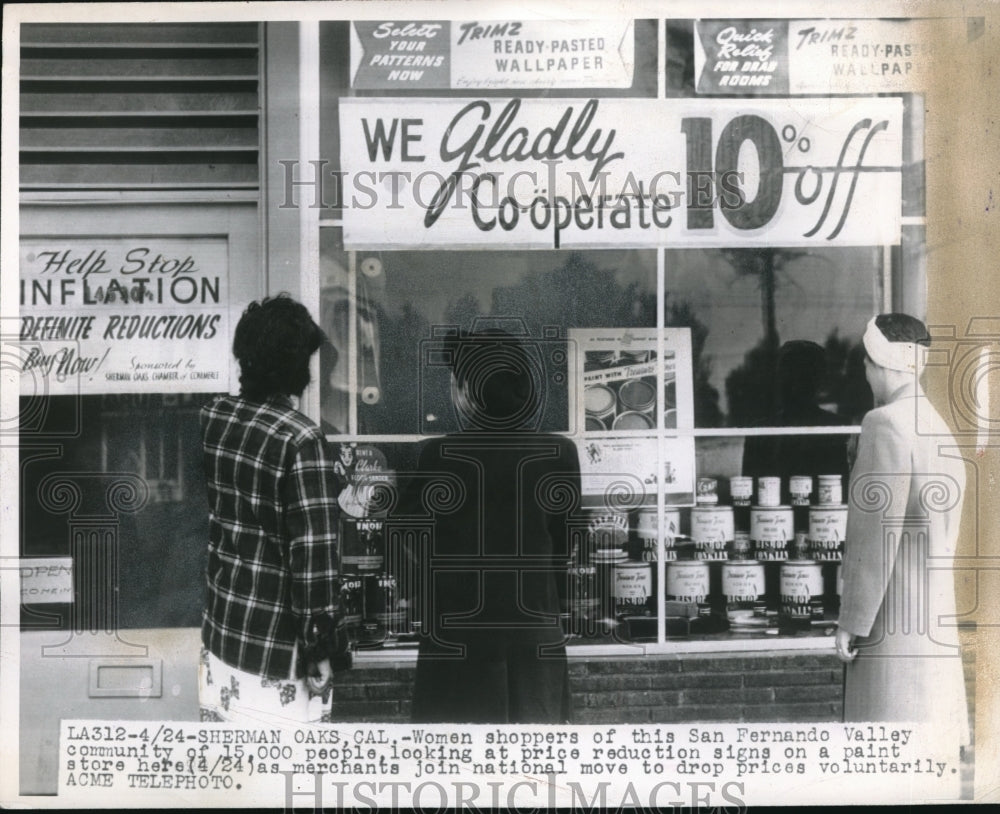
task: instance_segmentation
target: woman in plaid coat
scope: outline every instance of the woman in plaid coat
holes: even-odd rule
[[[239,396],[220,396],[202,409],[201,417],[209,512],[209,534],[199,693],[203,720],[248,720],[277,723],[317,721],[329,717],[332,664],[337,667],[347,659],[347,639],[340,619],[337,532],[338,509],[332,456],[321,428],[294,408],[293,401],[309,382],[309,359],[326,339],[303,305],[284,295],[249,305],[235,330],[233,350],[241,369]]]

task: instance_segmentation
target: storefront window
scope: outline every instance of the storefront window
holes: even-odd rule
[[[723,561],[756,557],[761,570],[737,578],[761,582],[758,606],[737,609],[764,628],[776,625],[780,563],[797,554],[820,562],[828,618],[835,610],[835,555],[807,550],[808,506],[780,518],[781,544],[765,538],[748,502],[758,503],[757,478],[779,478],[778,500],[788,508],[793,477],[809,480],[815,504],[820,476],[846,483],[850,445],[871,399],[861,362],[860,339],[868,317],[922,276],[918,227],[905,228],[902,248],[839,234],[852,204],[838,196],[840,225],[817,206],[783,240],[761,241],[783,192],[773,181],[786,175],[785,200],[807,208],[823,193],[834,207],[833,176],[801,167],[834,162],[856,148],[857,118],[818,124],[829,113],[807,99],[797,120],[758,99],[757,114],[716,99],[729,118],[709,119],[696,107],[696,23],[633,24],[634,64],[629,83],[541,90],[522,77],[509,78],[510,88],[455,84],[462,66],[453,66],[451,79],[371,69],[392,56],[373,24],[322,23],[319,28],[320,149],[335,190],[320,210],[320,313],[334,347],[321,362],[321,412],[325,428],[352,462],[378,459],[377,471],[392,471],[397,489],[413,475],[419,449],[428,438],[460,430],[445,347],[448,338],[480,326],[502,326],[536,342],[545,386],[545,406],[537,429],[564,434],[575,441],[583,470],[574,553],[567,558],[567,631],[577,641],[659,641],[698,630],[716,635],[728,628]],[[664,117],[643,144],[620,141],[621,154],[653,148],[650,173],[662,171],[683,153],[689,172],[731,167],[744,173],[738,214],[697,212],[685,183],[652,223],[635,205],[648,187],[607,202],[621,209],[598,236],[586,201],[583,221],[555,234],[555,248],[537,246],[561,210],[504,209],[502,200],[470,219],[458,196],[439,222],[416,188],[420,175],[442,185],[459,160],[472,174],[536,169],[542,159],[601,161],[600,139],[621,140],[620,115]],[[345,526],[346,573],[358,576],[356,589],[385,599],[398,532],[389,509],[379,518],[360,510]],[[906,134],[899,158],[902,194],[893,185],[870,188],[910,215],[922,213],[922,150],[911,135],[921,127],[914,96],[888,107],[873,138],[892,122]],[[437,34],[428,30],[399,48],[420,49],[422,63],[433,67]],[[634,228],[689,229],[673,242]],[[420,628],[408,607],[397,641]],[[711,510],[701,503],[703,485],[715,500]],[[471,117],[461,102],[482,98]],[[664,64],[652,57],[663,36]],[[560,236],[584,244],[558,249]],[[572,144],[555,143],[570,127]],[[364,640],[364,609],[355,628]],[[673,107],[644,107],[660,99]]]

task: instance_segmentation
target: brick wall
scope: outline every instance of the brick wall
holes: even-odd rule
[[[802,652],[788,655],[737,654],[571,659],[569,668],[573,702],[573,723],[673,723],[718,721],[840,721],[842,707],[843,671],[834,654]],[[405,722],[409,720],[414,664],[363,665],[337,677],[333,715],[337,721]]]
[[[842,709],[843,671],[835,656],[825,652],[821,654],[771,655],[730,654],[707,656],[649,656],[639,659],[602,659],[572,662],[570,668],[576,723],[672,723],[718,721],[838,721]]]
[[[409,721],[415,662],[388,665],[366,666],[356,666],[349,671],[336,675],[332,713],[334,721],[404,723]]]

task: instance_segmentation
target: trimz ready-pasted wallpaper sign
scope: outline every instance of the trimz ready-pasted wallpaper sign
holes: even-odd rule
[[[22,392],[47,395],[160,392],[168,391],[213,392],[228,390],[230,349],[228,255],[225,238],[32,237],[21,239],[19,345]]]
[[[494,20],[467,20],[462,21],[394,20],[352,22],[351,30],[351,85],[357,89],[430,89],[627,88],[632,84],[634,71],[634,24],[632,20],[584,20],[551,22],[530,19]]]

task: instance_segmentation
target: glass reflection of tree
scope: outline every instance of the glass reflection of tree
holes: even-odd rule
[[[781,407],[778,391],[777,369],[781,342],[777,326],[776,287],[791,264],[806,257],[822,257],[806,250],[770,247],[753,249],[720,249],[719,253],[740,277],[756,277],[760,294],[762,339],[745,354],[743,363],[728,374],[725,381],[729,413],[729,426],[749,427],[774,425]],[[824,342],[827,375],[819,394],[819,400],[834,407],[835,412],[847,423],[858,420],[870,403],[870,394],[861,369],[860,378],[856,348],[860,347],[840,338],[835,329]]]
[[[704,349],[709,333],[709,328],[697,318],[691,305],[686,301],[670,301],[668,296],[665,319],[666,327],[688,327],[691,332],[693,379],[693,395],[695,415],[697,426],[703,428],[718,427],[723,425],[723,416],[719,403],[719,391],[711,384],[712,368],[712,358]]]
[[[810,255],[809,251],[785,248],[767,248],[749,249],[720,249],[719,252],[740,277],[750,276],[757,279],[760,296],[764,345],[777,348],[779,341],[777,326],[776,303],[776,292],[779,275],[793,262]]]
[[[656,296],[636,282],[621,283],[620,269],[601,267],[587,255],[571,251],[557,268],[529,271],[515,284],[491,288],[488,311],[476,295],[490,290],[479,280],[467,282],[456,276],[456,296],[444,310],[444,323],[468,327],[476,316],[515,316],[521,318],[532,336],[540,336],[544,327],[557,326],[565,333],[569,328],[634,327],[656,327]],[[378,316],[381,332],[384,397],[378,405],[359,405],[359,417],[363,433],[394,434],[419,432],[422,417],[410,405],[418,404],[421,411],[429,404],[445,409],[450,402],[446,376],[427,376],[420,366],[420,342],[430,336],[432,320],[417,310],[411,302],[403,302],[398,313],[390,313],[379,305]],[[702,415],[719,418],[718,393],[710,384],[710,359],[702,352],[708,329],[698,321],[686,302],[668,304],[667,325],[692,328],[696,410]],[[564,400],[565,393],[554,396]]]
[[[757,426],[767,424],[777,408],[775,401],[777,361],[780,339],[777,327],[776,294],[779,276],[789,264],[808,255],[806,250],[767,247],[751,249],[720,249],[719,253],[734,270],[738,277],[752,277],[756,279],[760,295],[761,315],[763,336],[759,343],[748,351],[741,366],[734,369],[726,378],[726,386],[730,426]]]
[[[493,291],[490,315],[510,315],[523,317],[532,335],[537,335],[544,326],[555,325],[563,328],[620,327],[655,327],[656,313],[655,296],[642,290],[636,281],[623,286],[618,282],[619,270],[601,267],[579,252],[569,253],[562,265],[552,270],[528,272],[516,285],[497,287]]]

